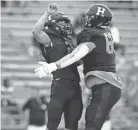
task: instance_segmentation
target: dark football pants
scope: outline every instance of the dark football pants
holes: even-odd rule
[[[111,109],[117,102],[120,98],[121,96],[121,89],[118,88],[108,83],[103,83],[105,84],[96,85],[92,87],[92,89],[91,98],[90,98],[88,107],[86,109],[85,119],[86,123],[85,130],[101,130],[102,127],[104,122],[105,122],[106,118],[108,115]]]
[[[65,128],[67,128],[71,130],[77,130],[78,128],[78,121],[80,120],[82,113],[83,106],[82,102],[81,89],[79,82],[78,82],[71,80],[53,80],[53,82],[51,88],[51,94],[50,101],[48,107],[48,125],[47,123],[48,130],[57,130],[57,128],[61,120],[62,113],[64,112],[65,124]]]

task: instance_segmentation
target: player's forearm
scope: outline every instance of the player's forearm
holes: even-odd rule
[[[71,53],[67,55],[62,58],[55,63],[60,64],[68,60],[73,57],[73,54]]]
[[[46,11],[37,22],[34,27],[32,32],[36,34],[38,34],[44,29],[44,25],[49,16],[49,15]]]
[[[65,61],[61,63],[57,62],[56,61],[57,66],[59,69],[64,68],[78,61],[89,53],[89,48],[85,46],[83,46],[77,51],[79,52],[77,52]]]

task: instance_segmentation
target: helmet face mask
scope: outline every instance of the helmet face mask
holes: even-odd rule
[[[45,25],[47,25],[51,27],[51,29],[64,36],[64,37],[68,37],[67,36],[72,34],[72,26],[71,21],[65,14],[58,12],[56,14],[50,15],[48,20]]]
[[[101,24],[99,17],[98,17],[95,15],[90,15],[84,14],[84,15],[81,21],[82,27],[94,28],[95,27]]]
[[[60,21],[59,21],[56,23],[58,28],[59,32],[60,33],[66,36],[67,35],[71,35],[72,33],[72,26],[70,22],[68,21],[62,20]]]
[[[83,16],[81,20],[81,23],[82,27],[93,28],[100,26],[109,26],[111,22],[112,18],[112,13],[110,9],[104,5],[95,4],[97,5],[90,6],[89,9],[87,9]]]
[[[85,14],[84,14],[81,19],[81,23],[82,27],[86,27],[90,21],[89,16]]]

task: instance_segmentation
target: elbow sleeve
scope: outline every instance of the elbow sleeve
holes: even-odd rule
[[[74,55],[75,59],[77,59],[77,62],[79,60],[89,53],[89,49],[86,45],[82,45],[78,52]]]
[[[81,47],[77,53],[71,58],[64,62],[60,64],[60,67],[63,68],[72,64],[76,62],[82,58],[89,53],[89,48],[85,45],[81,46]]]

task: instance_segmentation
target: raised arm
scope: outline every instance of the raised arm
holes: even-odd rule
[[[46,22],[47,19],[48,21],[48,17],[52,14],[56,12],[58,11],[56,10],[58,10],[56,5],[54,4],[50,4],[48,7],[47,11],[45,12],[37,22],[34,27],[32,31],[34,37],[37,41],[45,46],[49,46],[51,42],[51,41],[48,35],[43,31],[45,22]]]

